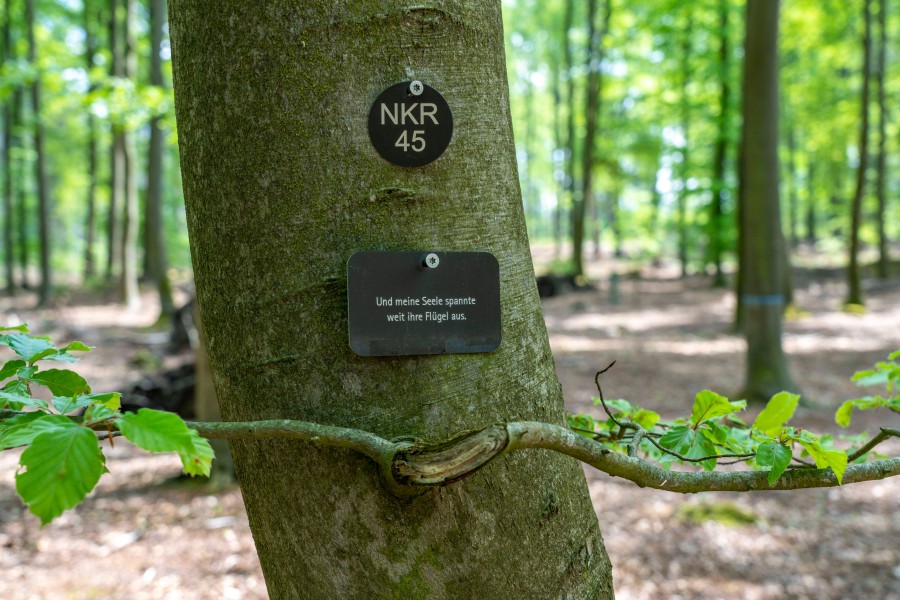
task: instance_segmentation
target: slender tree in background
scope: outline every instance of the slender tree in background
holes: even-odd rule
[[[586,229],[586,216],[591,213],[588,209],[590,204],[595,202],[593,184],[597,126],[601,102],[601,70],[603,59],[603,46],[604,28],[608,25],[611,12],[610,0],[604,0],[604,26],[596,24],[599,0],[588,0],[588,31],[586,61],[587,73],[585,103],[585,133],[582,148],[582,188],[580,196],[573,202],[572,219],[573,267],[575,276],[585,275],[584,262],[584,241]]]
[[[714,269],[713,286],[724,287],[726,282],[722,264],[724,249],[723,233],[727,230],[723,219],[728,187],[726,179],[726,170],[731,126],[730,109],[731,100],[730,59],[731,49],[730,45],[729,24],[730,0],[719,0],[719,50],[718,54],[720,78],[719,87],[719,111],[717,119],[717,134],[714,152],[713,167],[713,193],[712,197],[709,233],[710,239],[710,251]]]
[[[864,305],[864,300],[862,295],[860,267],[859,262],[860,230],[862,218],[862,205],[864,200],[869,159],[870,84],[871,68],[871,0],[864,0],[863,62],[861,76],[860,119],[859,131],[858,164],[855,190],[851,205],[851,218],[849,243],[848,292],[846,303],[850,305]]]
[[[16,295],[16,286],[14,268],[14,251],[13,183],[13,176],[11,150],[13,139],[13,109],[12,104],[14,96],[10,95],[3,103],[3,144],[1,161],[3,170],[3,235],[4,267],[6,283],[6,290],[9,295]],[[3,59],[9,62],[12,58],[12,46],[11,31],[12,25],[11,0],[4,0],[4,17],[2,34],[3,40]]]
[[[150,133],[148,153],[148,169],[147,192],[145,208],[145,253],[147,261],[149,279],[155,284],[160,300],[160,318],[169,319],[175,310],[170,279],[167,272],[168,266],[162,208],[163,202],[164,164],[164,132],[161,125],[162,117],[156,114],[150,121]],[[166,0],[150,0],[150,24],[151,28],[150,63],[150,84],[162,88],[165,84],[162,68],[162,53],[163,31],[166,12]]]
[[[576,150],[577,142],[576,137],[575,108],[575,91],[574,58],[572,49],[571,32],[574,22],[575,0],[565,0],[562,42],[563,42],[563,63],[566,75],[565,97],[566,107],[566,139],[564,161],[563,165],[567,200],[567,204],[570,208],[569,219],[569,230],[574,233],[574,216],[577,192],[576,177]],[[575,259],[573,255],[573,266]],[[574,248],[574,238],[572,242]]]
[[[18,195],[13,200],[14,209],[16,213],[17,235],[16,241],[21,283],[21,287],[26,290],[32,288],[29,277],[30,255],[28,233],[29,216],[26,188],[25,157],[25,144],[24,135],[18,135],[14,133],[22,129],[25,118],[25,95],[22,86],[17,86],[14,90],[12,96],[13,111],[12,118],[12,129],[14,136],[11,149],[19,150],[18,157],[13,157],[13,189]]]
[[[747,342],[746,381],[743,394],[748,400],[765,401],[778,391],[794,389],[782,347],[782,315],[785,304],[786,280],[785,242],[782,229],[779,196],[778,118],[779,110],[778,69],[778,35],[780,2],[776,0],[748,0],[746,7],[746,21],[742,105],[743,116],[740,177],[739,216],[740,271],[739,304],[742,313],[741,324]]]
[[[46,171],[46,158],[44,150],[44,126],[41,113],[41,77],[37,57],[37,47],[35,37],[35,0],[26,0],[26,24],[28,44],[28,61],[37,69],[30,90],[33,121],[33,138],[35,157],[35,178],[38,206],[38,227],[40,246],[40,268],[41,278],[38,293],[38,307],[47,307],[52,299],[52,277],[50,261],[51,249],[50,232],[50,212],[49,183]]]
[[[139,221],[139,205],[137,185],[137,154],[134,135],[126,125],[120,133],[123,152],[124,201],[122,225],[121,256],[121,267],[119,283],[120,301],[125,305],[133,308],[140,306],[140,294],[138,284],[137,242]],[[124,67],[123,76],[130,81],[135,81],[137,60],[135,33],[135,7],[134,0],[124,0],[123,38],[124,42]]]
[[[120,211],[124,205],[125,189],[125,164],[126,146],[124,136],[124,125],[118,115],[111,114],[111,130],[109,199],[107,219],[107,240],[106,280],[113,281],[121,272],[122,240]],[[109,72],[114,84],[125,76],[125,63],[123,53],[123,47],[120,0],[109,0],[108,42],[110,55]]]
[[[886,150],[887,134],[887,106],[885,86],[887,67],[887,0],[879,0],[878,30],[879,34],[878,45],[878,66],[876,83],[877,87],[878,121],[878,145],[876,163],[876,192],[878,205],[877,212],[878,244],[879,251],[877,272],[880,279],[887,279],[889,272],[889,254],[886,228],[887,198],[886,186],[887,174],[887,154]]]
[[[91,279],[96,275],[95,252],[96,237],[97,205],[96,193],[97,189],[97,126],[93,111],[89,108],[86,114],[86,123],[88,131],[88,145],[87,150],[88,170],[87,174],[88,184],[86,195],[87,213],[85,223],[84,274],[85,279]],[[85,40],[85,64],[90,81],[88,91],[89,96],[97,90],[97,85],[92,76],[97,49],[97,37],[95,33],[95,27],[97,12],[94,7],[98,0],[84,0],[83,9]]]
[[[680,53],[681,65],[681,93],[680,104],[682,141],[680,150],[681,154],[680,171],[680,187],[677,198],[677,212],[678,254],[681,276],[686,277],[688,273],[689,250],[688,245],[688,212],[689,180],[691,176],[690,158],[691,99],[690,89],[692,68],[691,63],[693,28],[692,6],[685,3],[684,8],[686,22],[681,35]]]
[[[536,291],[519,190],[508,103],[500,2],[446,1],[436,8],[395,1],[336,8],[331,0],[277,5],[239,0],[179,0],[170,5],[175,94],[186,206],[199,304],[224,419],[291,418],[361,428],[389,438],[402,433],[438,440],[451,428],[471,429],[513,417],[563,423],[563,406]],[[502,456],[459,484],[401,500],[383,488],[372,462],[354,453],[292,441],[239,441],[231,446],[270,598],[611,598],[611,572],[581,469],[574,461],[539,452]],[[380,358],[355,357],[347,345],[346,261],[354,251],[384,249],[452,248],[491,251],[499,260],[504,343],[493,353]],[[369,140],[365,119],[375,97],[387,86],[416,77],[444,94],[457,122],[451,146],[436,162],[418,169],[399,168],[378,157]]]

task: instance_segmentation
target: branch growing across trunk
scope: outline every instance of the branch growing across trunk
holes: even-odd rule
[[[830,469],[795,469],[785,473],[774,485],[769,485],[766,472],[759,471],[682,472],[666,470],[637,457],[617,453],[597,442],[558,425],[526,421],[492,425],[478,431],[463,433],[446,442],[435,444],[405,440],[391,442],[366,431],[291,420],[272,420],[244,423],[189,423],[202,437],[228,439],[288,438],[308,441],[319,445],[346,448],[362,453],[378,463],[392,491],[407,495],[416,493],[416,488],[448,485],[471,475],[501,454],[528,449],[547,449],[570,456],[612,476],[627,479],[640,486],[675,492],[785,490],[838,486],[838,481]],[[900,456],[847,467],[843,480],[844,484],[883,479],[900,475]],[[891,437],[900,437],[900,429],[882,429],[876,438],[879,442]]]

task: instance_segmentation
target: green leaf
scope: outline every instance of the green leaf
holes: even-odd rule
[[[106,407],[113,411],[117,411],[120,407],[120,400],[121,394],[117,393],[106,393],[104,394],[86,394],[75,397],[59,396],[54,396],[52,403],[54,408],[60,413],[65,414],[78,410],[87,406],[98,404]]]
[[[90,392],[90,388],[85,379],[73,371],[57,369],[44,370],[33,375],[31,381],[41,384],[50,389],[54,396],[69,396],[73,397]]]
[[[0,450],[25,445],[29,443],[37,433],[31,429],[32,423],[36,420],[45,416],[42,412],[30,412],[11,417],[0,422]]]
[[[667,431],[659,440],[660,445],[664,448],[683,455],[689,449],[693,442],[695,437],[695,431],[691,428],[687,426],[676,426]]]
[[[73,424],[67,427],[59,427],[46,431],[35,437],[20,458],[20,465],[26,469],[16,474],[16,490],[22,500],[41,521],[45,525],[64,512],[80,503],[96,485],[104,470],[104,458],[95,435],[91,430]]]
[[[88,352],[92,351],[96,347],[86,345],[79,341],[73,341],[60,350],[64,352],[79,351],[84,352]]]
[[[896,350],[898,351],[895,351],[888,356],[888,360],[895,360],[900,359],[900,349]]]
[[[695,426],[705,420],[738,412],[746,408],[746,401],[742,400],[733,402],[724,397],[709,390],[703,390],[696,395],[691,417],[691,423]]]
[[[634,414],[631,420],[641,426],[646,430],[650,431],[660,421],[660,415],[656,412],[644,409],[641,409]]]
[[[21,357],[30,363],[39,359],[37,357],[48,350],[57,351],[56,347],[47,339],[42,337],[37,337],[24,334],[13,334],[8,336],[8,346]]]
[[[0,390],[0,401],[6,403],[10,406],[16,406],[15,410],[19,410],[24,407],[31,407],[40,409],[46,411],[50,410],[46,400],[34,398],[28,395],[17,392],[9,392]]]
[[[8,326],[0,327],[0,332],[5,331],[12,331],[24,333],[28,333],[28,325],[26,324],[15,326]]]
[[[142,408],[136,413],[125,413],[116,419],[119,430],[126,438],[140,447],[151,452],[184,452],[190,455],[195,451],[189,428],[177,414],[152,409]]]
[[[753,425],[754,428],[769,436],[776,437],[780,432],[783,427],[793,416],[799,401],[800,395],[785,392],[780,392],[772,397],[768,402],[766,406],[758,415]]]
[[[771,486],[778,480],[792,460],[792,453],[789,447],[779,443],[771,442],[760,444],[757,450],[756,462],[761,467],[769,467],[768,481]]]
[[[178,453],[182,463],[184,472],[191,475],[209,476],[214,453],[208,441],[200,436],[196,430],[188,429],[192,446],[191,452],[179,451]]]
[[[840,486],[847,465],[847,456],[846,452],[837,450],[827,450],[820,445],[818,441],[807,441],[801,438],[800,442],[810,455],[815,461],[817,468],[822,469],[831,468],[835,475]]]
[[[16,374],[20,368],[27,366],[24,360],[12,360],[7,362],[0,369],[0,381],[1,381]]]
[[[835,420],[838,425],[845,428],[851,424],[852,413],[854,409],[865,410],[882,406],[886,406],[887,402],[882,398],[868,396],[868,397],[852,399],[843,402],[835,414]]]
[[[2,389],[2,391],[13,394],[17,394],[23,396],[30,397],[30,391],[28,387],[28,382],[19,379],[15,379],[7,383]],[[19,403],[10,403],[7,407],[17,411],[23,407],[23,405]]]
[[[876,370],[867,370],[863,371],[858,371],[851,377],[851,381],[855,382],[858,386],[870,386],[884,384],[888,383],[889,375],[888,371]]]
[[[121,415],[115,410],[113,410],[104,404],[91,404],[84,413],[84,423],[90,425],[96,424],[109,419],[113,419]]]

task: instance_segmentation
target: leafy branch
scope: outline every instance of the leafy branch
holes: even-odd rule
[[[68,369],[41,369],[41,361],[72,363],[78,359],[71,352],[88,352],[93,349],[80,342],[73,342],[62,348],[56,347],[48,338],[28,335],[27,325],[14,327],[0,328],[0,347],[9,347],[18,357],[0,366],[0,383],[9,379],[0,390],[0,407],[3,411],[0,427],[0,450],[24,446],[16,476],[16,491],[32,513],[39,517],[44,525],[82,501],[95,487],[103,473],[107,472],[105,457],[99,443],[97,431],[120,434],[140,447],[152,452],[177,452],[186,473],[208,475],[213,457],[209,443],[190,428],[175,414],[143,408],[136,413],[122,413],[120,393],[94,393],[83,377]],[[33,395],[33,391],[45,388],[51,400]]]
[[[707,389],[697,394],[690,419],[681,419],[671,422],[662,421],[657,413],[634,407],[625,400],[605,400],[599,378],[613,366],[614,362],[594,376],[599,396],[594,402],[601,406],[608,417],[606,421],[597,421],[588,415],[569,415],[571,429],[617,451],[636,458],[642,451],[645,457],[669,468],[673,462],[698,463],[710,472],[718,465],[745,462],[752,468],[766,472],[769,483],[773,485],[790,469],[831,469],[838,484],[843,481],[848,463],[865,461],[868,454],[889,437],[899,437],[897,429],[886,428],[855,450],[835,450],[831,436],[819,436],[805,429],[788,426],[798,403],[799,396],[785,392],[774,395],[751,426],[746,424],[735,415],[747,407],[744,401],[733,402]],[[864,410],[881,407],[897,410],[900,406],[897,383],[900,378],[900,366],[893,361],[900,356],[900,350],[888,356],[888,361],[877,363],[875,370],[857,372],[852,379],[861,385],[886,384],[886,396],[871,396],[847,401],[837,410],[836,419],[841,426],[849,425],[852,409]],[[723,459],[737,459],[724,463],[719,463]]]
[[[742,401],[733,402],[706,389],[697,395],[690,418],[666,422],[654,411],[637,408],[623,400],[604,400],[599,381],[606,368],[594,378],[607,421],[597,421],[587,415],[569,415],[570,427],[541,422],[515,422],[496,424],[436,444],[406,439],[391,441],[362,430],[291,420],[273,420],[250,422],[186,423],[172,413],[143,409],[135,413],[120,413],[120,394],[94,394],[81,376],[64,369],[40,370],[39,361],[75,362],[71,352],[85,352],[92,349],[77,341],[59,349],[47,339],[28,335],[26,327],[0,329],[0,344],[13,350],[19,356],[0,367],[0,382],[10,379],[0,390],[0,450],[25,445],[15,486],[25,505],[45,524],[82,501],[107,469],[98,440],[122,436],[150,452],[178,452],[186,473],[208,474],[213,454],[206,439],[285,438],[353,450],[375,461],[387,488],[399,497],[418,494],[428,487],[448,485],[473,474],[502,454],[529,449],[547,449],[566,454],[613,476],[625,478],[641,486],[676,492],[782,490],[829,486],[900,476],[900,457],[865,462],[867,454],[890,437],[900,437],[900,429],[886,428],[852,453],[833,449],[830,438],[787,426],[799,400],[796,395],[783,393],[775,395],[750,427],[735,415],[747,405]],[[753,471],[712,472],[721,459],[749,463]],[[673,461],[702,465],[704,472],[689,472],[669,470]],[[895,393],[899,370],[876,367],[878,372],[887,372],[885,381]],[[32,395],[32,386],[47,388],[52,396],[50,402]],[[863,410],[885,404],[852,406]],[[889,409],[897,398],[887,398]]]

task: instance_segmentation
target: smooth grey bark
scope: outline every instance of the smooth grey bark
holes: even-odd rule
[[[175,0],[170,5],[175,93],[185,197],[198,298],[219,400],[226,420],[288,418],[369,430],[387,439],[406,434],[433,440],[440,432],[472,429],[514,418],[563,423],[564,411],[535,286],[516,170],[505,73],[500,2],[444,2],[434,8],[406,2],[336,4],[322,0],[299,3],[253,3],[241,1]],[[373,462],[344,449],[321,449],[299,441],[235,441],[234,460],[271,598],[611,598],[611,571],[580,467],[573,461],[542,452],[501,457],[459,484],[403,499],[384,490]],[[500,264],[503,343],[489,354],[362,358],[350,352],[347,335],[346,260],[356,250],[479,250],[493,252]],[[368,141],[367,114],[376,96],[391,84],[416,78],[442,92],[454,112],[455,129],[450,147],[436,162],[406,170],[382,160]]]
[[[746,8],[746,27],[742,109],[743,116],[740,176],[739,215],[739,322],[747,343],[746,378],[743,394],[748,400],[765,401],[778,391],[794,389],[782,345],[782,315],[789,291],[785,242],[781,222],[779,195],[778,117],[779,113],[778,76],[778,29],[780,1],[776,0],[748,0]]]

